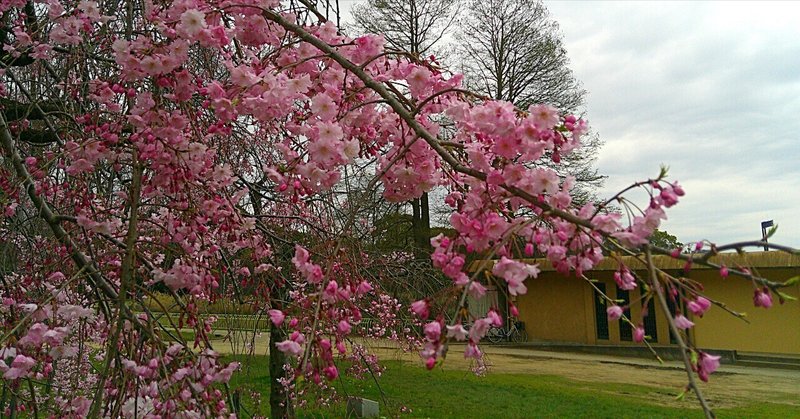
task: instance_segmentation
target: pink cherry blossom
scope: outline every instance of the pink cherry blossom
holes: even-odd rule
[[[270,318],[270,319],[275,326],[280,326],[283,322],[285,318],[285,314],[281,311],[276,309],[272,309],[268,311]]]
[[[617,284],[621,289],[626,290],[631,290],[636,288],[636,282],[635,278],[628,269],[627,267],[623,267],[614,273],[614,279]]]
[[[323,292],[323,297],[329,302],[335,302],[337,297],[338,287],[338,283],[334,280],[330,280],[326,286]]]
[[[477,342],[481,340],[486,334],[491,326],[491,320],[484,318],[482,318],[475,321],[469,331],[469,337],[471,341]]]
[[[231,362],[224,368],[215,374],[212,381],[215,382],[227,383],[230,379],[233,373],[240,367],[240,363],[236,362]]]
[[[754,292],[753,301],[755,307],[762,307],[766,309],[770,308],[773,302],[770,294],[770,290],[765,287],[762,289],[756,289]]]
[[[684,329],[682,330],[688,329],[694,326],[694,323],[692,322],[688,319],[682,314],[677,314],[674,318],[674,322],[676,327],[679,329]]]
[[[496,276],[504,278],[507,282],[509,286],[509,294],[514,295],[526,294],[527,289],[523,283],[528,277],[536,277],[539,272],[538,265],[531,265],[510,259],[503,256],[500,261],[496,263],[491,272]]]
[[[470,342],[465,348],[464,357],[467,358],[479,359],[482,357],[482,353],[478,347],[475,343]]]
[[[336,379],[339,375],[338,369],[334,366],[333,365],[323,368],[323,371],[326,378],[330,381],[332,381]]]
[[[365,280],[360,282],[357,288],[356,292],[360,295],[366,294],[373,290],[373,289],[372,285],[367,281]]]
[[[277,349],[287,354],[288,355],[296,357],[302,354],[303,350],[300,344],[292,340],[287,340],[280,342],[276,343]]]
[[[45,333],[48,331],[48,326],[42,323],[36,323],[30,327],[27,334],[19,340],[19,344],[23,346],[40,346],[42,345]]]
[[[428,340],[434,342],[439,340],[441,336],[441,323],[437,321],[432,322],[428,323],[424,326],[423,330],[425,335]]]
[[[3,378],[10,380],[14,380],[27,375],[32,368],[36,365],[36,361],[34,359],[24,355],[17,355],[12,362],[9,369],[3,374]]]
[[[553,128],[559,121],[559,115],[557,109],[554,108],[548,105],[530,105],[529,110],[530,116],[536,126],[542,129],[548,130]]]
[[[497,327],[502,327],[503,323],[502,319],[499,313],[494,309],[490,309],[487,314],[487,319],[489,319],[491,323],[492,326]]]
[[[469,285],[468,291],[471,296],[476,299],[481,299],[485,295],[487,290],[484,285],[477,281],[472,281]],[[518,285],[518,289],[520,287],[524,288],[524,285]]]
[[[613,305],[607,308],[607,315],[609,320],[614,321],[619,320],[622,316],[623,315],[623,311],[622,307],[615,305]]]
[[[182,29],[191,37],[196,37],[201,31],[207,27],[204,13],[196,9],[189,9],[182,13],[180,19]]]
[[[457,324],[453,326],[446,326],[447,332],[447,338],[453,338],[459,341],[464,341],[467,337],[467,331],[461,324]]]
[[[633,338],[635,342],[640,343],[644,341],[645,335],[645,331],[643,327],[641,326],[637,326],[634,330],[633,334]]]
[[[707,299],[699,295],[695,300],[689,302],[687,306],[692,313],[698,317],[702,317],[705,312],[710,308],[711,302]]]
[[[411,311],[417,316],[425,320],[429,315],[429,306],[427,300],[418,300],[411,304]]]
[[[341,320],[338,324],[338,331],[343,334],[346,335],[350,333],[351,331],[351,327],[350,323],[346,320]]]
[[[718,369],[720,365],[719,359],[722,357],[709,354],[704,352],[700,352],[697,365],[697,373],[701,380],[708,382],[709,375]]]

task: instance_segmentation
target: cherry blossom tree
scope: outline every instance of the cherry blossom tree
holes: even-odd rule
[[[666,312],[669,298],[686,298],[691,312],[702,313],[713,304],[696,284],[658,272],[650,261],[653,252],[719,268],[721,274],[740,276],[754,284],[754,305],[769,308],[787,284],[760,277],[742,267],[718,266],[712,258],[719,251],[766,245],[789,252],[794,250],[758,241],[721,246],[699,243],[708,252],[686,254],[649,245],[648,238],[685,191],[665,174],[634,184],[602,205],[573,206],[569,191],[574,179],[561,180],[551,168],[529,166],[540,157],[572,153],[588,129],[585,121],[542,104],[519,110],[507,102],[482,99],[461,88],[462,79],[423,60],[387,52],[381,35],[348,38],[309,3],[285,5],[276,0],[145,2],[45,1],[8,0],[0,3],[4,15],[3,108],[0,117],[0,244],[5,254],[0,280],[2,331],[0,346],[4,417],[31,410],[33,415],[87,417],[158,417],[178,413],[189,418],[238,415],[240,407],[227,383],[239,364],[221,360],[209,337],[215,318],[201,316],[200,305],[222,299],[240,302],[269,317],[272,324],[273,376],[283,388],[273,387],[273,415],[290,417],[302,385],[321,386],[338,377],[341,357],[371,366],[374,359],[347,341],[356,334],[397,337],[393,326],[399,306],[376,287],[384,261],[361,251],[353,233],[361,222],[356,200],[343,200],[331,191],[362,158],[378,161],[366,190],[378,190],[392,203],[415,199],[438,185],[447,189],[454,235],[433,239],[432,262],[452,282],[450,291],[414,303],[410,308],[424,325],[420,354],[429,369],[442,361],[451,341],[466,341],[464,356],[481,361],[480,341],[500,317],[492,310],[467,332],[460,326],[465,298],[484,295],[486,285],[467,274],[466,260],[500,258],[492,272],[516,295],[526,292],[525,280],[538,274],[538,267],[509,257],[522,242],[525,253],[542,252],[562,273],[580,277],[603,258],[603,247],[647,261],[650,275],[638,277],[621,262],[616,279],[625,290],[646,284],[648,297],[657,299]],[[719,359],[690,346],[679,331],[693,326],[681,312],[668,319],[685,356],[688,385],[712,415],[694,379],[708,380]],[[630,205],[629,219],[603,210],[636,187],[648,191],[651,200],[640,207]],[[171,296],[163,311],[177,310],[180,317],[161,320],[144,300],[159,288]],[[442,140],[436,117],[444,113],[456,124],[456,134]],[[365,315],[380,318],[379,328],[365,331],[359,324]],[[187,341],[179,331],[192,327],[195,341]]]

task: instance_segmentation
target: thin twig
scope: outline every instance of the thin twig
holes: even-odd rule
[[[696,395],[706,417],[710,419],[716,417],[705,399],[701,390],[698,385],[694,376],[691,362],[688,354],[689,350],[675,323],[673,316],[671,313],[662,289],[656,275],[655,268],[652,259],[652,255],[649,247],[645,247],[645,252],[649,274],[648,276],[650,284],[658,297],[661,307],[665,314],[672,332],[679,346],[684,363],[684,368],[687,374],[689,385]]]

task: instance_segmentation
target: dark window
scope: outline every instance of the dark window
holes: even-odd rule
[[[658,340],[657,328],[655,306],[654,301],[655,300],[651,298],[648,303],[647,308],[647,315],[644,319],[645,334],[650,337],[653,342],[657,342]]]
[[[672,298],[671,299],[668,295],[666,298],[668,307],[670,312],[666,314],[669,316],[674,316],[676,312],[676,307],[675,303]],[[677,344],[677,341],[671,329],[670,330],[670,343],[673,344]]]
[[[596,329],[597,339],[605,340],[609,340],[609,333],[607,313],[606,310],[607,306],[607,302],[603,296],[596,290],[594,290],[596,323]],[[606,287],[604,283],[595,283],[595,285],[604,295],[606,292]]]
[[[623,290],[617,287],[616,292],[616,298],[620,306],[625,306],[627,307],[624,312],[625,317],[632,320],[629,307],[630,301],[629,290]],[[629,323],[621,321],[619,322],[620,328],[620,341],[632,341],[632,329]]]

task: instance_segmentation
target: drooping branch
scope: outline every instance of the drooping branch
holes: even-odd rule
[[[345,69],[353,73],[368,87],[380,95],[392,109],[414,132],[418,137],[422,139],[455,171],[484,181],[488,178],[486,174],[478,170],[464,166],[451,154],[443,144],[414,118],[417,110],[407,108],[388,90],[384,84],[373,79],[366,70],[348,60],[333,47],[310,33],[302,27],[287,20],[282,16],[269,10],[263,10],[264,17],[278,24],[304,41],[311,44],[325,53]],[[556,217],[580,227],[590,230],[595,230],[591,220],[584,219],[567,211],[556,208],[519,188],[502,183],[500,187],[540,209],[543,213]],[[783,284],[755,276],[732,268],[731,273],[737,275],[742,276],[774,289],[781,288]],[[680,259],[689,258],[695,263],[711,267],[719,268],[719,266],[701,258],[681,255]],[[663,249],[651,246],[655,253],[668,255],[672,254],[672,249]],[[604,237],[611,237],[610,233],[600,232]]]
[[[22,183],[31,201],[41,217],[48,225],[57,240],[70,251],[71,258],[78,268],[85,270],[94,287],[101,291],[107,298],[114,299],[118,298],[118,292],[102,275],[96,268],[91,260],[82,252],[80,248],[62,226],[58,216],[49,205],[36,191],[36,186],[17,149],[11,136],[7,123],[2,115],[0,115],[0,144],[11,162],[18,177],[22,179]]]
[[[648,269],[648,276],[650,285],[654,290],[657,296],[662,309],[668,321],[670,329],[679,346],[684,364],[684,368],[687,374],[689,386],[694,392],[700,403],[706,417],[710,419],[715,417],[702,392],[698,385],[693,373],[692,366],[688,353],[689,349],[680,333],[675,323],[673,315],[670,310],[660,283],[657,277],[650,250],[646,247],[645,252]]]
[[[35,120],[44,119],[48,114],[52,113],[61,112],[63,108],[54,102],[38,102],[35,104],[29,104],[6,98],[0,98],[0,108],[6,121],[10,122],[22,119]]]

